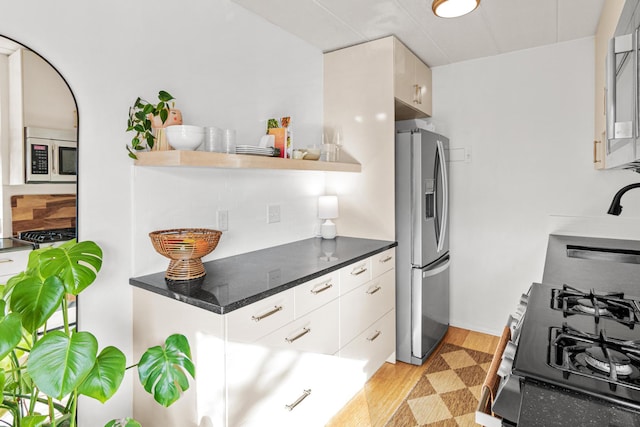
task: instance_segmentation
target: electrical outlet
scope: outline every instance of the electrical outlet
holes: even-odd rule
[[[219,231],[227,231],[228,229],[228,211],[226,210],[218,210],[217,213],[217,222],[218,226],[217,226]]]
[[[268,205],[267,208],[267,223],[276,223],[280,222],[280,205]]]

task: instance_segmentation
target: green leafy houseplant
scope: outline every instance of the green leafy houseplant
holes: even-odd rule
[[[159,102],[156,104],[152,104],[138,97],[133,105],[129,110],[129,117],[128,121],[127,132],[131,131],[135,132],[135,136],[132,138],[131,145],[126,147],[130,158],[137,159],[135,152],[146,149],[152,149],[155,142],[155,138],[153,134],[152,121],[149,117],[159,117],[163,125],[166,121],[169,114],[169,107],[168,102],[175,98],[167,92],[160,90],[158,96]]]
[[[78,396],[83,395],[105,402],[114,395],[123,380],[126,370],[137,366],[139,378],[145,390],[153,395],[155,400],[165,407],[174,403],[189,386],[188,374],[194,378],[195,368],[191,358],[189,343],[183,335],[175,334],[167,338],[163,346],[156,346],[147,350],[136,365],[127,367],[125,355],[117,347],[109,346],[98,352],[98,341],[91,332],[74,330],[69,323],[69,301],[93,283],[102,265],[102,251],[96,243],[89,241],[78,242],[70,241],[56,248],[50,247],[32,251],[25,271],[9,279],[3,290],[3,297],[0,301],[0,386],[3,390],[3,400],[0,407],[4,412],[0,425],[12,425],[16,427],[75,426]],[[135,427],[140,425],[134,420],[127,418],[108,422],[107,427],[121,426]],[[55,325],[51,324],[53,314],[62,314],[62,322]]]

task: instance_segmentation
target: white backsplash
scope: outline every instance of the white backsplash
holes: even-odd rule
[[[324,194],[324,172],[193,168],[132,168],[136,184],[133,196],[134,276],[166,270],[169,261],[154,250],[147,234],[152,231],[175,228],[197,227],[217,229],[217,210],[228,211],[228,230],[224,231],[217,248],[203,260],[216,259],[314,236],[317,231],[317,196]],[[267,206],[271,204],[280,205],[281,222],[267,224]]]

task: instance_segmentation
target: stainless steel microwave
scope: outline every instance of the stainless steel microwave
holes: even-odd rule
[[[25,127],[25,183],[69,183],[77,181],[77,134],[75,129],[53,129],[30,127]]]

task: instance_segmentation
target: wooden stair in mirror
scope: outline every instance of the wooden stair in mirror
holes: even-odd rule
[[[277,157],[220,153],[214,152],[171,150],[167,151],[156,151],[136,153],[138,159],[133,163],[137,166],[205,167],[237,169],[245,168],[256,169],[297,170],[324,171],[349,172],[361,172],[361,165],[357,163],[327,162],[320,161],[285,159]]]

